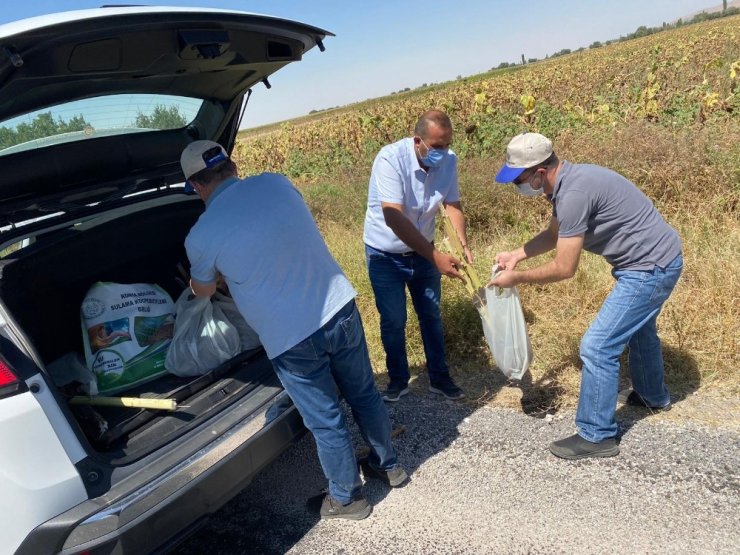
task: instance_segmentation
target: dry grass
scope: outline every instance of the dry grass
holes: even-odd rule
[[[562,158],[575,162],[590,162],[613,167],[636,182],[651,197],[667,220],[679,230],[684,244],[685,268],[682,278],[659,319],[669,386],[674,394],[684,398],[701,389],[716,397],[736,397],[740,392],[738,372],[739,305],[737,292],[740,273],[740,223],[738,219],[740,126],[735,122],[711,131],[698,129],[675,132],[642,122],[605,134],[603,129],[563,136],[556,146]],[[460,283],[443,279],[443,313],[449,360],[454,374],[468,392],[472,401],[523,408],[528,413],[540,414],[576,404],[580,380],[579,341],[612,285],[609,265],[599,257],[584,252],[577,275],[571,280],[546,286],[528,285],[519,287],[535,355],[528,378],[520,384],[508,384],[491,359],[483,338],[479,318]],[[545,199],[525,199],[506,187],[494,185],[491,177],[502,160],[467,159],[461,163],[460,179],[476,266],[481,276],[488,276],[496,252],[517,247],[546,225],[551,208]],[[362,235],[368,167],[350,176],[340,176],[335,182],[305,183],[301,188],[333,253],[359,292],[358,303],[364,323],[373,365],[380,377],[384,371],[384,356],[379,334],[379,321],[365,266]],[[407,333],[409,361],[415,376],[422,375],[425,361],[416,321],[410,316]]]
[[[687,401],[680,406],[693,408],[692,399],[733,399],[726,407],[737,407],[740,396],[739,363],[740,311],[737,291],[740,278],[740,131],[738,77],[730,65],[738,59],[737,16],[550,60],[501,74],[497,73],[352,106],[260,130],[237,144],[236,154],[242,173],[272,169],[296,178],[332,251],[356,288],[373,364],[383,383],[384,363],[377,314],[365,267],[362,232],[370,164],[381,145],[404,136],[420,112],[436,106],[448,111],[457,129],[453,147],[460,155],[460,183],[471,245],[479,275],[488,276],[495,253],[518,247],[548,224],[551,209],[547,200],[522,198],[509,187],[495,186],[491,180],[503,157],[504,146],[512,134],[527,129],[551,135],[561,158],[574,162],[599,164],[620,172],[640,187],[682,236],[685,263],[683,276],[658,320],[671,392]],[[609,266],[599,257],[585,254],[574,279],[545,286],[527,285],[519,287],[535,356],[526,381],[510,385],[494,366],[484,340],[479,318],[461,283],[443,279],[443,314],[450,366],[473,402],[518,407],[529,413],[541,414],[576,404],[580,380],[579,341],[613,284]],[[410,316],[407,330],[409,361],[415,377],[422,375],[425,361],[416,321]],[[533,95],[537,104],[533,114],[523,114],[522,95]],[[710,415],[707,421],[724,419]]]

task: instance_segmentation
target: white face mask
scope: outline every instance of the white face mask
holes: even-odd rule
[[[533,197],[539,196],[543,193],[543,189],[533,189],[529,182],[527,182],[517,186],[518,192],[524,196]]]
[[[533,175],[531,175],[527,181],[516,185],[519,193],[525,196],[531,197],[535,197],[541,195],[544,191],[543,182],[541,179],[541,186],[539,189],[535,189],[531,186],[530,182],[537,175],[536,171]]]

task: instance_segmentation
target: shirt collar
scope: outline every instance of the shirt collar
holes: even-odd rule
[[[238,181],[239,181],[239,178],[235,176],[232,176],[227,178],[219,184],[210,196],[205,203],[207,209],[215,198],[222,193],[232,185]]]
[[[553,191],[552,195],[550,195],[550,200],[554,201],[557,196],[563,180],[569,172],[571,168],[571,164],[563,160],[559,171]]]
[[[413,138],[408,138],[409,149],[410,151],[410,156],[413,161],[414,166],[413,171],[424,171],[421,165],[417,156],[416,147]]]

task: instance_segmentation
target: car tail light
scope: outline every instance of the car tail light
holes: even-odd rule
[[[0,359],[0,398],[17,393],[20,389],[21,382],[13,372],[7,365],[7,364]]]

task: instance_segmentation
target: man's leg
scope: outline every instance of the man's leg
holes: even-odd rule
[[[360,493],[362,484],[360,479],[350,434],[346,426],[339,402],[336,384],[332,376],[329,355],[322,343],[322,329],[271,361],[281,382],[292,399],[301,415],[306,426],[314,436],[320,461],[325,475],[329,482],[329,494],[341,504],[348,504]]]
[[[363,437],[371,449],[370,462],[375,468],[388,471],[397,465],[396,453],[391,442],[391,425],[386,408],[375,386],[368,352],[360,315],[353,300],[335,318],[327,332],[331,346],[331,361],[332,373],[341,393],[349,405]]]
[[[577,434],[551,443],[550,450],[556,456],[567,459],[578,459],[590,457],[607,457],[617,455],[620,451],[615,439],[618,430],[615,414],[618,392],[619,358],[632,334],[640,325],[631,313],[634,306],[640,305],[640,298],[644,295],[643,283],[640,272],[629,272],[630,276],[618,279],[613,291],[608,295],[596,317],[581,340],[580,355],[583,364],[579,400],[576,416]]]
[[[440,307],[441,297],[441,275],[434,265],[419,255],[413,257],[413,275],[408,282],[408,286],[415,311],[417,314],[426,358],[430,381],[436,381],[449,376],[449,368],[446,361],[445,345]]]
[[[629,342],[629,368],[634,392],[637,396],[635,402],[652,408],[663,408],[670,405],[670,396],[664,381],[664,364],[661,346],[657,331],[657,319],[658,313],[654,317],[647,321],[632,337]],[[683,261],[680,256],[664,269],[656,267],[652,272],[655,282],[655,287],[650,301],[657,306],[659,312],[673,290],[681,274]]]
[[[464,397],[462,390],[455,385],[451,378],[449,367],[446,360],[446,351],[440,306],[441,300],[441,275],[434,265],[422,257],[415,254],[412,258],[413,274],[407,283],[415,310],[417,314],[425,353],[431,390],[436,393],[441,393],[452,399],[458,399]]]
[[[386,356],[386,365],[391,383],[401,384],[405,387],[410,379],[406,349],[405,329],[407,316],[406,311],[405,279],[399,261],[393,257],[380,252],[370,247],[366,247],[366,257],[370,281],[374,292],[376,307],[380,316],[380,324],[381,338]]]
[[[618,391],[619,359],[631,337],[644,326],[656,318],[663,303],[654,300],[658,284],[650,271],[614,271],[617,282],[582,340],[580,353],[583,363],[582,381],[576,420],[581,436],[588,441],[597,442],[617,436],[615,414]]]
[[[657,313],[656,316],[633,335],[629,342],[629,369],[634,393],[631,395],[638,395],[635,403],[644,405],[651,408],[662,408],[670,405],[670,396],[664,380],[664,367],[660,342],[657,332]]]

